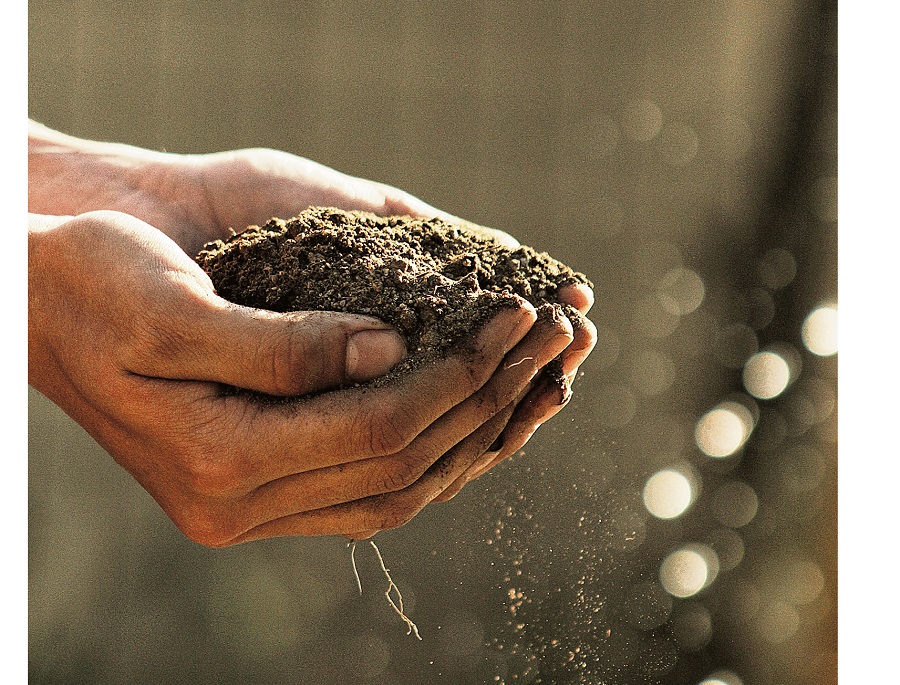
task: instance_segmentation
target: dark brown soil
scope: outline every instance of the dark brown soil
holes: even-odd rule
[[[590,283],[587,278],[547,255],[524,245],[511,250],[486,233],[450,224],[438,219],[423,220],[406,217],[387,217],[323,207],[311,207],[290,220],[272,219],[262,226],[252,226],[224,241],[209,242],[195,259],[210,276],[219,295],[233,303],[275,311],[328,310],[370,315],[394,325],[406,337],[409,357],[391,376],[470,344],[480,327],[503,306],[515,306],[517,294],[537,307],[541,316],[568,315],[576,327],[580,318],[570,307],[556,303],[559,288],[570,283]]]

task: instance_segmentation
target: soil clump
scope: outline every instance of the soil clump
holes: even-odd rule
[[[378,383],[388,382],[402,373],[470,345],[482,325],[503,307],[516,306],[516,295],[531,302],[541,317],[568,316],[576,328],[582,316],[556,299],[560,288],[573,282],[591,285],[589,279],[549,256],[524,245],[512,250],[487,233],[434,218],[382,217],[371,213],[312,206],[289,220],[273,218],[261,226],[251,226],[227,239],[208,243],[195,259],[207,273],[220,296],[237,304],[274,311],[327,310],[374,316],[396,327],[407,338],[408,358]],[[544,373],[562,378],[559,362],[547,366]]]

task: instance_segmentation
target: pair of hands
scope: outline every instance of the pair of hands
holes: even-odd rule
[[[479,334],[474,352],[450,357],[386,387],[341,387],[384,374],[406,355],[402,338],[383,322],[367,317],[331,312],[276,313],[237,306],[218,297],[209,278],[190,257],[206,242],[273,216],[290,217],[312,204],[393,214],[452,217],[395,188],[346,175],[288,153],[259,149],[204,155],[172,155],[123,146],[80,141],[34,125],[29,160],[29,382],[73,417],[149,492],[178,527],[195,542],[216,547],[272,536],[338,534],[357,539],[406,523],[428,503],[449,499],[470,481],[522,447],[537,427],[565,405],[557,389],[540,386],[539,369],[562,353],[564,371],[571,379],[597,339],[591,322],[538,322],[533,307],[523,300],[518,309],[501,311]],[[318,394],[284,405],[262,405],[243,396],[223,394],[221,383],[276,395]],[[568,303],[586,314],[594,297],[580,284],[561,293]]]

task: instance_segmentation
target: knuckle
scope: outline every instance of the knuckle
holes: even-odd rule
[[[371,453],[381,456],[394,454],[404,449],[412,441],[416,434],[413,422],[396,403],[387,402],[377,411],[369,415],[366,420],[366,433],[369,439]]]
[[[269,377],[267,385],[271,388],[272,394],[288,396],[298,394],[302,391],[304,375],[309,371],[308,363],[311,358],[309,351],[306,337],[296,331],[284,330],[272,335],[267,345],[260,346],[260,354],[266,355],[255,368],[267,369]]]
[[[373,472],[369,481],[369,494],[381,494],[403,490],[413,484],[424,473],[425,467],[416,460],[408,458],[400,458],[396,459],[381,459],[373,468]]]
[[[186,507],[174,521],[181,532],[192,541],[205,547],[218,548],[229,546],[239,533],[222,512],[209,504],[200,501]]]
[[[377,526],[374,526],[380,530],[386,530],[398,528],[406,524],[421,510],[422,506],[417,502],[409,498],[399,499],[395,497],[386,501],[384,505],[380,508],[376,517]]]
[[[173,319],[173,314],[151,302],[146,302],[137,308],[140,314],[126,323],[126,329],[119,348],[127,367],[138,372],[164,368],[172,360],[177,358],[182,351],[189,348],[190,344],[186,337],[186,332],[191,328],[178,325]]]
[[[237,491],[240,485],[238,475],[233,463],[226,457],[214,456],[207,452],[193,451],[182,458],[188,481],[187,485],[190,491],[198,495],[208,497],[221,497],[230,495]]]

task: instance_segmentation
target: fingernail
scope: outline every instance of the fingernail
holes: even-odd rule
[[[402,337],[396,332],[392,330],[365,330],[351,335],[348,339],[346,349],[346,375],[348,379],[356,381],[368,380],[386,373],[406,357],[406,347]]]

